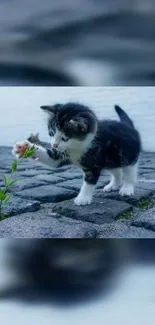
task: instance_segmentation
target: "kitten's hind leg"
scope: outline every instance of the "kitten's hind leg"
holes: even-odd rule
[[[137,180],[138,164],[137,162],[135,165],[131,165],[123,168],[123,179],[124,177],[123,185],[120,190],[120,192],[119,192],[121,196],[130,196],[134,195],[134,188]]]
[[[121,185],[122,177],[122,169],[120,168],[115,168],[117,169],[113,169],[109,171],[111,175],[111,180],[103,189],[104,193],[105,192],[115,191],[118,190]]]

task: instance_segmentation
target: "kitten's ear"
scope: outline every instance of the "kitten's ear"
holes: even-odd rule
[[[49,116],[54,116],[55,114],[55,106],[40,106],[41,109],[45,112],[49,114],[51,115]]]
[[[68,124],[70,125],[68,126],[77,131],[85,132],[83,133],[87,132],[88,128],[88,126],[86,122],[86,119],[85,119],[81,117],[77,117],[79,118],[71,119]]]
[[[37,139],[39,139],[39,133],[37,133],[36,136]]]

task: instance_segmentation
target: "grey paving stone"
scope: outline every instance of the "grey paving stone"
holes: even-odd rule
[[[97,238],[155,238],[155,232],[142,228],[137,228],[133,226],[127,226],[127,225],[123,223],[119,223],[115,222],[117,223],[112,223],[107,225],[101,226],[98,233]]]
[[[5,159],[4,157],[4,161],[0,159],[0,169],[1,167],[4,171],[4,169],[8,171],[9,173],[11,171],[11,167],[13,162],[13,160],[8,161],[10,160],[5,160]],[[7,168],[4,167],[8,166],[7,167]]]
[[[3,182],[4,179],[3,178],[4,175],[8,176],[6,175],[10,175],[5,172],[0,172],[0,182]]]
[[[40,170],[47,170],[51,173],[53,174],[54,172],[54,174],[57,173],[59,174],[69,170],[73,168],[76,170],[78,168],[72,167],[70,166],[72,165],[61,166],[63,167],[52,168],[51,166],[51,168],[43,164],[39,164],[38,161],[35,166],[35,169]]]
[[[92,205],[83,206],[79,207],[75,205],[73,199],[78,193],[82,184],[83,172],[74,166],[64,166],[60,168],[50,168],[38,162],[36,163],[30,159],[23,160],[13,178],[19,178],[19,180],[10,190],[15,192],[7,207],[8,211],[12,217],[0,222],[0,228],[5,222],[5,234],[7,232],[7,222],[14,222],[10,220],[16,215],[19,222],[17,228],[14,226],[13,232],[16,232],[15,236],[19,237],[18,232],[22,229],[21,233],[23,237],[27,231],[24,227],[28,227],[28,235],[44,237],[61,238],[74,238],[93,237],[104,238],[108,237],[135,238],[155,238],[155,212],[152,207],[147,210],[138,209],[137,203],[142,200],[152,197],[155,192],[155,157],[154,153],[142,153],[140,161],[139,178],[139,183],[137,183],[136,191],[134,197],[121,197],[118,192],[103,193],[102,188],[108,183],[110,176],[104,171],[100,177],[94,195],[94,199]],[[11,152],[13,148],[0,147],[0,186],[3,187],[3,175],[10,176],[11,166],[14,159]],[[124,212],[132,211],[136,205],[136,211],[131,218],[121,218]],[[30,229],[27,223],[26,216],[31,220],[31,224]],[[20,218],[24,214],[23,226]],[[50,216],[49,211],[53,211],[54,215]],[[38,216],[40,221],[37,229]],[[12,232],[12,226],[8,230]],[[29,211],[34,211],[36,212],[26,213]],[[43,223],[46,218],[47,223]],[[42,209],[45,209],[43,215]]]
[[[33,188],[39,186],[37,187],[44,185],[46,185],[46,182],[45,181],[36,179],[36,177],[30,177],[32,178],[27,178],[21,179],[9,188],[9,191],[12,192],[17,191],[21,191],[29,188]]]
[[[102,224],[109,223],[116,219],[123,213],[131,210],[131,206],[128,204],[123,202],[119,202],[115,200],[110,200],[102,198],[94,198],[94,199],[91,205],[81,206],[76,206],[73,201],[74,200],[69,200],[65,202],[59,203],[53,205],[52,211],[65,216],[73,219],[85,221],[97,224]]]
[[[16,176],[17,175],[25,177],[31,177],[36,176],[42,174],[43,174],[47,175],[48,173],[48,171],[46,170],[42,170],[42,171],[34,169],[27,169],[24,171],[19,172],[21,171],[18,172],[17,170]]]
[[[154,182],[153,182],[146,180],[147,181],[143,180],[139,180],[139,183],[137,185],[138,188],[146,190],[150,190],[152,194],[155,192],[155,186]]]
[[[55,174],[56,176],[60,176],[68,180],[76,179],[80,179],[83,178],[83,174],[81,170],[76,168],[73,168],[66,171],[62,172],[61,173],[60,175],[57,171]]]
[[[62,178],[60,173],[60,176],[56,176],[55,174],[47,174],[49,175],[44,174],[44,175],[41,174],[35,177],[37,180],[41,180],[42,182],[42,180],[46,182],[46,183],[55,184],[56,184],[63,181],[63,178]]]
[[[142,164],[139,165],[139,170],[144,172],[145,170],[147,173],[148,170],[153,171],[155,170],[155,160],[153,160],[149,162],[146,161]]]
[[[154,231],[155,231],[155,207],[153,208],[152,208],[143,212],[139,213],[139,214],[131,224],[132,225],[136,227],[142,227],[146,229],[148,229]]]
[[[12,196],[9,202],[3,210],[3,212],[8,214],[10,216],[8,217],[13,216],[21,213],[28,212],[32,212],[36,211],[40,209],[40,203],[36,201],[28,200],[23,199],[15,196]]]
[[[145,188],[145,186],[142,187],[144,188],[136,188],[134,196],[128,197],[129,196],[124,196],[122,197],[119,193],[119,191],[114,191],[105,193],[103,190],[97,190],[94,192],[94,196],[102,199],[103,198],[113,199],[122,202],[126,202],[133,205],[137,205],[137,204],[140,200],[147,199],[154,191],[155,190],[151,187],[150,189]]]
[[[83,181],[83,179],[81,178],[76,179],[76,177],[73,177],[73,179],[70,179],[59,183],[58,186],[60,186],[66,188],[75,189],[73,190],[79,191],[82,185]],[[107,183],[108,177],[104,178],[106,177],[101,177],[97,184],[96,189],[99,189],[104,187]]]
[[[147,173],[147,174],[151,172],[154,173],[155,171],[155,165],[154,167],[152,166],[153,167],[148,167],[148,168],[145,166],[141,166],[139,170],[141,174],[142,173]]]
[[[154,180],[155,182],[155,170],[154,172],[150,171],[149,170],[146,174],[146,172],[141,174],[140,180],[142,177],[142,179],[149,180]]]
[[[73,220],[64,217],[59,215],[54,214],[48,215],[43,215],[35,213],[26,213],[10,218],[6,219],[0,222],[0,238],[59,238],[96,238],[97,233],[94,227],[89,223]]]
[[[24,190],[21,192],[16,192],[16,195],[27,199],[37,200],[41,202],[59,202],[64,200],[68,200],[76,196],[76,192],[72,190],[66,189],[52,185],[48,185],[44,186],[36,187],[32,189],[28,189]]]
[[[76,179],[72,180],[74,179],[70,180],[62,181],[58,184],[57,185],[58,187],[62,187],[68,189],[72,189],[78,191],[79,191],[82,185],[83,181],[82,179]]]
[[[64,166],[56,168],[52,168],[52,172],[53,170],[56,174],[56,172],[61,173],[65,171],[72,170],[72,169],[76,170],[79,169],[72,165],[67,165],[65,166]]]

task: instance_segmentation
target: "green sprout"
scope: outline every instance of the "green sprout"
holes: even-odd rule
[[[138,205],[140,208],[144,208],[148,207],[151,202],[151,199],[147,199],[145,200],[141,200],[138,204]]]
[[[4,187],[2,188],[0,188],[0,220],[2,220],[8,216],[8,214],[2,212],[4,208],[10,200],[11,198],[11,196],[8,190],[10,186],[11,186],[16,183],[19,179],[12,180],[12,178],[17,169],[18,165],[22,162],[23,159],[28,158],[32,156],[33,156],[35,147],[33,146],[30,148],[26,149],[25,153],[24,153],[23,157],[18,160],[14,160],[12,164],[12,170],[10,176],[7,178],[4,174],[3,178],[4,182]]]

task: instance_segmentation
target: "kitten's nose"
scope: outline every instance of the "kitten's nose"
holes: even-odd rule
[[[54,148],[57,148],[59,146],[56,144],[52,144],[53,149]]]

